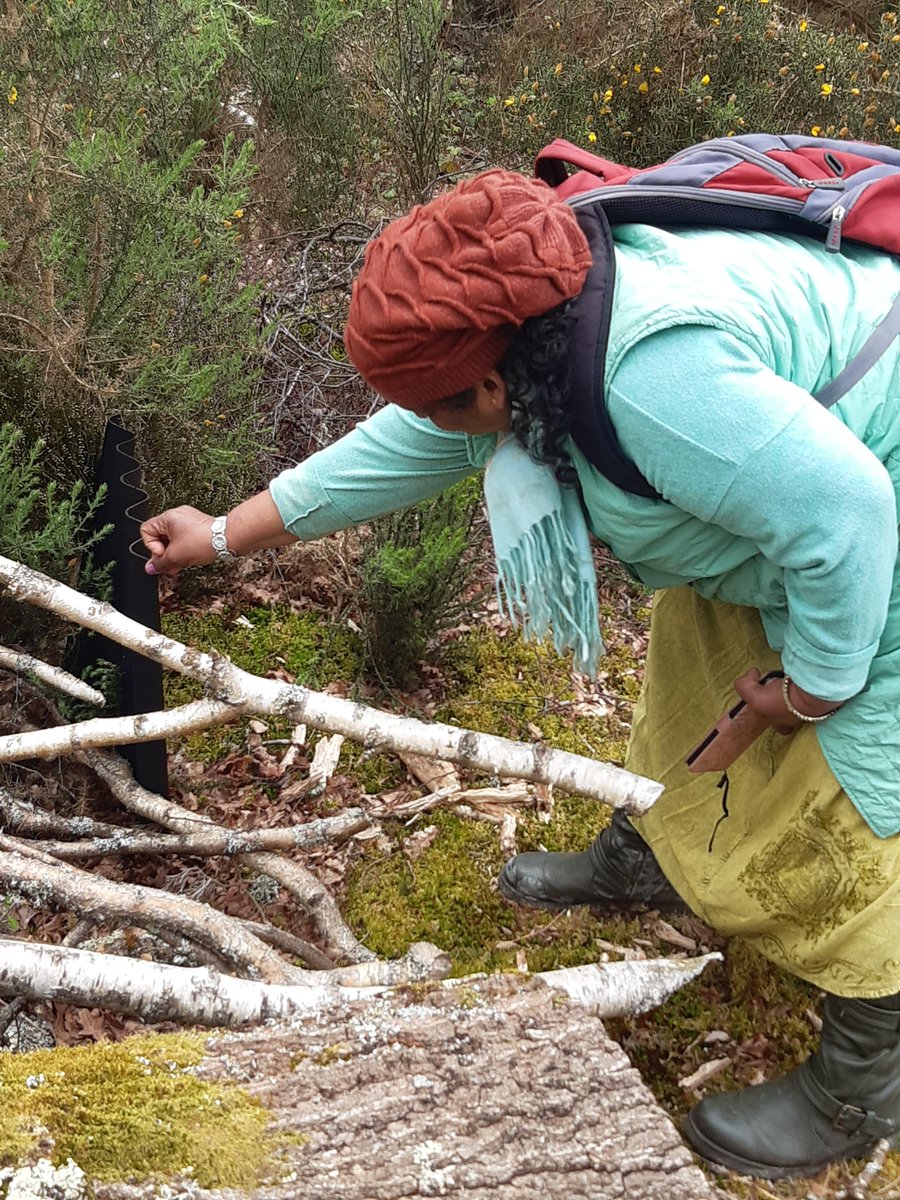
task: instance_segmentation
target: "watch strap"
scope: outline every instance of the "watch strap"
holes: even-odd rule
[[[227,515],[219,515],[212,521],[210,529],[212,546],[218,559],[230,559],[235,557],[234,553],[229,549],[226,535]]]

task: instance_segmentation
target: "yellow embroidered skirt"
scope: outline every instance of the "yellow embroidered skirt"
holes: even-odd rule
[[[723,814],[724,787],[719,773],[691,775],[683,758],[735,699],[732,681],[752,664],[764,671],[781,665],[767,644],[756,610],[706,600],[687,587],[656,593],[645,682],[637,707],[627,759],[628,769],[663,782],[667,789],[652,810],[634,824],[652,847],[666,875],[695,912],[722,935],[742,937],[777,964],[820,987],[841,996],[871,998],[900,992],[900,835],[880,840],[869,828],[829,770],[811,725],[786,738],[769,730],[728,769],[727,816]]]

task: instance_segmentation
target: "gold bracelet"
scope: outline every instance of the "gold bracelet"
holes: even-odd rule
[[[841,706],[839,705],[825,713],[817,716],[805,714],[799,711],[792,703],[789,696],[789,686],[792,681],[788,675],[784,675],[782,685],[782,693],[785,705],[789,714],[799,720],[806,723],[820,723],[836,713]]]

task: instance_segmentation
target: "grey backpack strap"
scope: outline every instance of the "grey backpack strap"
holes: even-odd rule
[[[880,358],[900,333],[900,294],[888,313],[874,330],[860,350],[835,378],[815,395],[815,399],[825,407],[829,408],[857,383]]]

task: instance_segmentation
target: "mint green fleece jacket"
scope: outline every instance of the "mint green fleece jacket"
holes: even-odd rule
[[[626,494],[602,477],[570,443],[590,528],[650,589],[690,583],[705,596],[756,608],[785,669],[803,689],[848,704],[816,729],[822,749],[840,784],[877,834],[885,838],[900,833],[900,569],[898,565],[898,495],[900,491],[900,345],[893,348],[830,412],[811,398],[852,356],[900,291],[900,265],[887,255],[852,247],[838,257],[801,238],[719,231],[668,232],[634,224],[616,230],[617,279],[607,359],[607,394],[610,413],[626,451],[663,497],[661,501]],[[486,465],[496,439],[449,433],[390,405],[336,443],[274,479],[269,488],[287,528],[306,541],[429,497]]]

